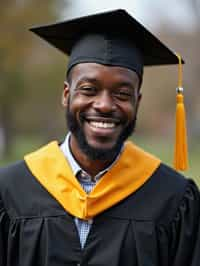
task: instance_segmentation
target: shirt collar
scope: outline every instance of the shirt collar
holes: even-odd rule
[[[73,156],[71,151],[70,148],[69,144],[70,136],[72,134],[68,133],[64,141],[61,145],[60,147],[65,156],[68,161],[70,165],[74,175],[76,176],[78,173],[78,172],[82,171],[82,169]]]
[[[64,142],[60,145],[60,147],[65,156],[69,163],[74,175],[76,176],[84,182],[91,182],[91,176],[84,170],[81,167],[75,159],[70,149],[70,145],[69,140],[70,142],[70,137],[71,133],[69,132],[65,138]],[[118,160],[123,149],[123,146],[120,152],[112,164],[110,165],[105,169],[101,171],[93,178],[95,181],[95,182],[99,180],[115,163]],[[82,173],[80,176],[79,173]]]

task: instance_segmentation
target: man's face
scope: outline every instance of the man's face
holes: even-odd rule
[[[70,78],[70,82],[65,84],[63,99],[63,105],[66,107],[68,128],[72,132],[72,136],[75,140],[80,148],[89,158],[102,160],[108,159],[116,155],[119,151],[123,143],[133,131],[135,124],[137,110],[141,96],[139,92],[139,78],[135,72],[125,68],[120,67],[106,66],[94,63],[83,63],[75,66],[72,70]]]

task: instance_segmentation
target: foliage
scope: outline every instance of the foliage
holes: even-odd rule
[[[52,0],[47,1],[31,0],[20,0],[16,1],[2,1],[0,11],[0,29],[1,33],[0,46],[0,126],[3,130],[6,144],[7,152],[15,133],[20,130],[17,126],[20,111],[18,110],[22,109],[24,113],[33,113],[34,115],[36,101],[32,110],[25,104],[30,97],[28,97],[37,91],[38,97],[43,97],[43,101],[49,93],[48,85],[52,83],[52,79],[55,80],[52,74],[52,65],[58,65],[59,61],[47,54],[43,53],[39,48],[41,45],[37,39],[28,31],[28,28],[34,24],[46,23],[48,21],[55,21],[58,17],[61,5]],[[45,82],[45,86],[42,84],[36,84],[35,77],[39,77],[45,68],[50,77]],[[23,124],[23,130],[27,127]],[[27,120],[29,120],[30,116],[27,116]],[[26,109],[22,105],[26,105]]]

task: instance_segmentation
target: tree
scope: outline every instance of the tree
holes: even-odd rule
[[[43,23],[49,20],[54,21],[59,17],[60,11],[63,6],[52,0],[47,1],[31,0],[22,1],[18,0],[19,1],[2,1],[0,5],[0,21],[1,19],[0,28],[1,33],[0,46],[0,119],[1,139],[4,139],[5,145],[4,153],[9,153],[16,126],[14,121],[15,113],[19,106],[26,94],[28,82],[27,82],[30,68],[34,60],[34,54],[37,49],[33,50],[39,45],[28,31],[27,29],[32,25],[38,23]],[[41,55],[38,57],[41,62],[46,60],[45,56]],[[37,63],[38,70],[42,68],[43,66]]]

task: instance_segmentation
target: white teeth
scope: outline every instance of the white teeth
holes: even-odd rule
[[[95,127],[98,128],[114,128],[115,126],[115,124],[113,123],[101,122],[97,122],[91,121],[90,124]]]

